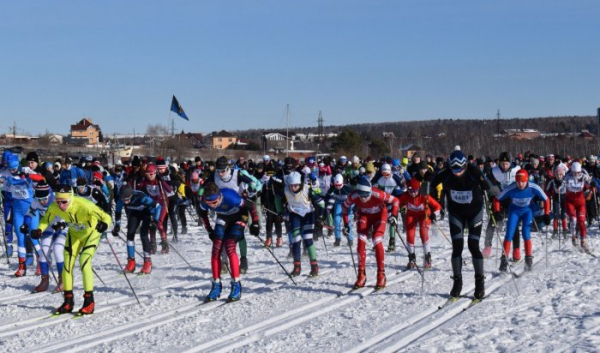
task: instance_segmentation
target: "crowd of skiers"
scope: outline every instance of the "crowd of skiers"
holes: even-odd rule
[[[198,157],[191,161],[169,164],[162,156],[151,162],[135,156],[129,164],[104,165],[89,156],[75,163],[69,158],[43,163],[35,152],[29,152],[23,161],[9,151],[3,152],[0,179],[2,193],[4,256],[12,257],[15,234],[18,263],[15,277],[25,276],[28,268],[34,267],[41,279],[34,292],[49,290],[50,266],[53,260],[59,274],[55,290],[64,292],[64,302],[54,313],[60,314],[74,311],[73,272],[75,261],[79,257],[84,287],[84,303],[78,314],[91,314],[94,310],[92,259],[101,239],[110,233],[116,237],[125,236],[127,259],[123,272],[136,272],[135,237],[139,233],[144,259],[138,273],[151,274],[152,256],[159,250],[166,255],[172,247],[167,236],[170,224],[173,241],[187,232],[188,217],[204,226],[212,243],[211,259],[212,287],[204,301],[218,300],[222,292],[221,274],[230,272],[231,278],[230,302],[242,297],[241,275],[249,269],[245,230],[258,237],[262,227],[265,237],[264,246],[283,247],[285,231],[293,265],[288,273],[291,277],[301,275],[303,251],[310,260],[310,276],[318,276],[319,268],[315,239],[334,234],[334,246],[340,246],[344,237],[351,250],[356,246],[358,262],[355,290],[366,285],[366,249],[370,240],[377,263],[376,290],[386,287],[384,253],[396,251],[396,240],[400,239],[408,255],[407,269],[418,268],[415,241],[417,226],[423,249],[423,269],[430,269],[433,265],[429,236],[431,224],[447,218],[453,248],[451,260],[453,275],[452,297],[459,297],[462,289],[462,253],[466,236],[475,274],[475,299],[485,297],[484,262],[491,253],[493,236],[503,237],[500,271],[508,271],[509,261],[521,261],[520,240],[522,236],[526,271],[533,267],[531,228],[553,227],[553,237],[571,237],[572,244],[589,253],[586,228],[597,216],[596,178],[600,178],[600,162],[593,156],[579,160],[552,155],[541,156],[530,153],[514,156],[504,151],[498,157],[478,158],[465,155],[458,146],[446,158],[414,155],[410,159],[345,157],[316,159],[313,155],[300,160],[288,156],[277,161],[267,154],[259,161],[221,157],[214,161],[205,161]],[[485,213],[489,218],[482,251],[479,247]],[[121,231],[124,212],[127,223]],[[387,250],[383,245],[387,234]]]

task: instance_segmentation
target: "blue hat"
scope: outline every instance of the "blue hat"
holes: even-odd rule
[[[395,168],[396,167],[400,166],[400,160],[397,158],[396,158],[392,160],[392,164]]]
[[[8,156],[7,163],[7,167],[8,169],[12,169],[19,168],[20,164],[19,156],[12,154]]]
[[[365,198],[370,197],[370,196],[372,192],[372,186],[370,181],[367,177],[363,176],[358,180],[358,182],[356,188],[357,193],[360,197]]]
[[[450,156],[448,161],[449,165],[453,172],[459,172],[465,169],[467,164],[467,159],[463,152],[459,150],[453,152]]]

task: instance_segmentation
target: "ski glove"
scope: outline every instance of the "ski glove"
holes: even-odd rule
[[[435,223],[437,219],[437,218],[435,213],[431,213],[429,216],[429,217],[431,221],[431,222]]]
[[[350,228],[349,224],[344,224],[343,230],[343,234],[346,236],[348,236],[350,233]]]
[[[551,220],[550,219],[550,215],[548,214],[544,214],[543,219],[543,220],[546,225],[549,225]]]
[[[22,234],[27,235],[29,232],[29,228],[26,224],[22,224],[20,228],[19,229]]]
[[[59,232],[65,229],[66,227],[66,223],[61,221],[59,222],[57,222],[52,225],[52,229],[56,232]]]
[[[397,218],[393,216],[389,217],[388,221],[389,223],[392,227],[396,227],[396,226],[398,222]]]
[[[121,229],[119,225],[115,225],[112,231],[113,236],[118,236]]]
[[[105,222],[101,221],[99,221],[96,226],[96,231],[99,231],[97,232],[102,233],[106,231],[108,227],[108,226]]]
[[[252,223],[250,227],[250,234],[254,236],[258,236],[259,235],[260,227],[258,223]]]
[[[36,240],[41,238],[42,232],[40,229],[36,229],[31,231],[31,238]]]
[[[558,179],[556,179],[555,178],[554,183],[557,187],[560,187],[562,185],[563,181]]]

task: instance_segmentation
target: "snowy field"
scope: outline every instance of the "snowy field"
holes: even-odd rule
[[[426,272],[424,286],[416,270],[405,271],[407,256],[402,244],[395,254],[386,253],[387,288],[377,292],[373,290],[376,274],[374,252],[367,250],[367,287],[350,292],[356,278],[348,245],[333,248],[333,236],[326,238],[328,256],[322,240],[317,241],[320,275],[315,278],[307,278],[310,267],[307,258],[303,258],[303,274],[294,285],[256,238],[248,235],[249,271],[242,279],[243,291],[242,301],[226,304],[225,299],[229,293],[229,277],[225,275],[221,301],[204,304],[203,299],[210,289],[210,243],[205,230],[190,221],[189,232],[173,245],[190,262],[191,268],[174,252],[153,256],[153,273],[146,276],[128,275],[141,303],[137,303],[119,269],[106,240],[102,240],[94,260],[94,268],[105,283],[95,280],[96,314],[76,320],[71,314],[50,319],[51,311],[62,303],[62,295],[47,293],[29,294],[40,280],[30,270],[25,278],[11,277],[16,269],[16,257],[8,267],[5,257],[0,264],[0,352],[227,352],[362,352],[465,352],[539,352],[543,351],[592,352],[600,350],[600,276],[597,258],[581,253],[568,243],[560,248],[557,240],[549,242],[547,259],[544,234],[533,233],[535,264],[533,271],[514,280],[508,275],[499,275],[495,248],[490,259],[486,260],[486,300],[468,308],[474,287],[473,272],[469,254],[465,248],[463,299],[439,310],[446,300],[451,286],[450,245],[436,228],[432,233],[432,249],[434,269]],[[80,271],[75,268],[75,309],[81,308],[83,292]],[[289,271],[292,267],[285,238],[284,247],[272,249]],[[126,261],[125,243],[108,234],[122,264]],[[592,252],[600,244],[598,227],[596,223],[589,232]],[[516,274],[523,274],[523,262],[512,267]],[[447,221],[440,221],[441,230],[448,235]],[[422,262],[422,250],[418,245],[418,261]],[[141,251],[140,241],[136,238],[136,250]],[[137,271],[142,266],[139,256]]]

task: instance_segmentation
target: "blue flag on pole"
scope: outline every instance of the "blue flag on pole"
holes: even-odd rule
[[[182,118],[189,121],[189,119],[185,113],[183,109],[174,95],[173,96],[171,107],[171,111],[175,112],[176,113]]]

